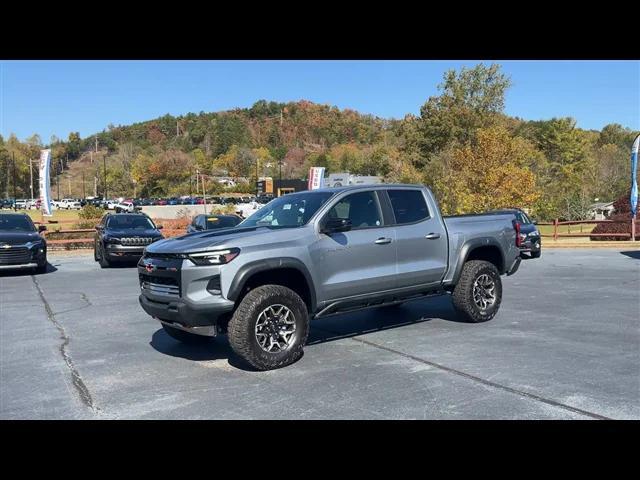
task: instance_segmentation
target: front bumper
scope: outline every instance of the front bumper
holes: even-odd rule
[[[138,259],[142,256],[144,252],[145,246],[125,246],[117,244],[105,244],[105,250],[107,257],[111,260],[115,260],[122,259],[120,260]]]
[[[221,317],[232,312],[234,307],[234,303],[224,299],[216,304],[198,305],[183,299],[171,299],[164,297],[151,295],[145,292],[139,295],[140,305],[146,313],[165,324],[193,333],[210,336],[215,336],[217,332],[217,326]]]
[[[4,270],[23,269],[32,269],[38,267],[38,263],[28,263],[24,264],[0,264],[0,270]]]
[[[536,252],[541,250],[541,237],[527,237],[527,239],[521,244],[520,249],[521,252]]]
[[[218,326],[234,311],[235,303],[222,296],[219,283],[220,275],[220,266],[205,267],[192,265],[190,261],[177,258],[167,258],[146,256],[137,264],[141,290],[139,298],[140,305],[149,315],[166,324],[192,333],[211,336],[217,334]]]

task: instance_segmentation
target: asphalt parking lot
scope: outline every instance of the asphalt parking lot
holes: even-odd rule
[[[270,372],[254,372],[231,352],[224,336],[203,347],[187,347],[176,342],[139,308],[137,274],[134,266],[101,270],[89,255],[50,255],[51,266],[45,275],[0,273],[0,419],[556,419],[640,419],[640,250],[545,250],[541,259],[524,262],[515,276],[503,277],[504,299],[498,316],[484,325],[457,322],[447,296],[421,300],[396,308],[365,311],[314,321],[304,357],[294,365]]]

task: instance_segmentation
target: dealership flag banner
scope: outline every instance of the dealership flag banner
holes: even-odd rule
[[[632,181],[630,201],[631,207],[631,211],[632,217],[635,217],[637,212],[638,196],[637,174],[638,154],[639,147],[640,141],[640,133],[635,139],[632,147],[631,164],[631,171]]]
[[[50,175],[51,153],[50,148],[45,150],[41,150],[39,174],[39,190],[41,206],[41,210],[44,216],[52,216],[51,206],[50,183]]]
[[[309,171],[308,189],[311,190],[319,189],[324,187],[324,177],[325,167],[311,167]]]

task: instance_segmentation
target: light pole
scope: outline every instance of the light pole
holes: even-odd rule
[[[17,199],[16,178],[16,173],[15,156],[15,152],[12,152],[13,173],[13,190],[14,196],[14,211],[17,211]]]

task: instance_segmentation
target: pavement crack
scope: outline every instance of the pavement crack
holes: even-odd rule
[[[73,293],[78,293],[83,301],[85,302],[85,305],[79,307],[61,311],[59,312],[54,312],[53,315],[57,315],[78,311],[93,306],[93,305],[85,293],[81,292],[70,292]]]
[[[65,329],[55,318],[56,314],[52,310],[50,305],[46,299],[43,291],[35,276],[31,276],[33,282],[43,303],[49,319],[60,333],[60,337],[63,341],[59,348],[59,350],[70,372],[73,384],[80,398],[81,402],[95,413],[100,413],[100,409],[95,405],[91,394],[78,371],[72,361],[68,348],[70,339],[66,333]],[[89,307],[90,302],[85,298],[87,302]]]
[[[530,399],[595,419],[604,420],[611,420],[611,418],[592,412],[568,405],[531,393],[504,385],[443,365],[382,345],[355,336],[351,336],[350,340],[393,353],[440,370],[453,374],[484,385]],[[323,330],[328,333],[338,335],[340,333],[321,328],[317,330]]]

